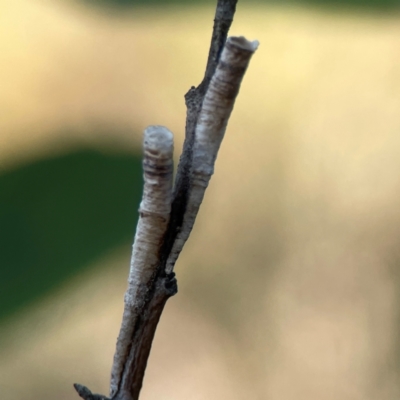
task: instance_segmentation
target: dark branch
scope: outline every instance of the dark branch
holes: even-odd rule
[[[165,273],[165,265],[177,235],[181,227],[186,209],[188,196],[190,188],[190,176],[192,160],[192,148],[194,140],[195,129],[205,94],[215,70],[221,53],[227,38],[228,32],[232,22],[238,0],[218,0],[211,42],[205,74],[202,83],[196,88],[192,87],[185,96],[187,110],[185,134],[185,140],[177,172],[169,224],[159,256],[160,263],[148,301],[142,312],[143,318],[141,325],[136,327],[132,338],[132,345],[119,390],[112,400],[137,400],[140,391],[152,342],[158,322],[167,300],[174,292],[160,297],[159,290],[159,281],[164,279]]]
[[[214,23],[213,31],[211,41],[207,63],[205,75],[202,82],[199,87],[199,91],[202,92],[202,96],[204,97],[211,79],[215,71],[223,48],[225,44],[230,27],[232,23],[234,14],[236,9],[237,0],[223,0],[218,2]]]
[[[121,382],[118,390],[112,398],[112,400],[137,400],[141,389],[146,367],[157,325],[162,313],[167,300],[177,293],[177,284],[174,273],[169,275],[159,276],[156,281],[149,296],[149,300],[142,311],[141,315],[136,324],[129,353],[122,376]]]
[[[228,32],[232,22],[236,8],[237,0],[218,0],[215,16],[213,30],[209,52],[205,74],[203,80],[197,88],[193,87],[186,93],[185,100],[187,109],[185,133],[185,139],[181,156],[177,171],[170,219],[168,229],[165,236],[164,243],[160,255],[160,270],[163,270],[177,235],[181,227],[186,210],[188,197],[190,186],[190,175],[192,163],[192,150],[194,141],[195,129],[205,94],[215,70],[223,48],[227,38]]]
[[[176,293],[177,289],[176,281],[173,274],[165,275],[165,265],[182,224],[187,205],[188,196],[190,188],[190,177],[192,162],[192,149],[194,141],[195,129],[203,101],[211,79],[214,73],[227,38],[228,32],[232,22],[238,0],[218,0],[207,64],[203,80],[198,87],[193,87],[185,94],[185,101],[187,108],[185,135],[185,140],[176,176],[172,206],[169,224],[159,255],[160,262],[157,273],[151,283],[151,287],[145,288],[147,293],[145,304],[140,308],[140,317],[133,331],[129,353],[118,389],[111,399],[102,395],[94,394],[86,387],[78,384],[74,385],[80,397],[86,400],[137,400],[141,389],[148,358],[158,322],[167,300]]]

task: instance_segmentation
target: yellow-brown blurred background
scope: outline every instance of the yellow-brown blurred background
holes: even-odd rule
[[[179,294],[169,301],[158,329],[144,384],[142,400],[248,400],[394,400],[400,397],[400,22],[396,1],[380,2],[388,9],[373,8],[373,1],[349,8],[240,2],[231,33],[261,41],[244,80],[217,163],[216,170],[193,233],[177,265]],[[4,400],[76,400],[72,382],[84,383],[96,392],[107,393],[111,364],[122,311],[130,253],[141,189],[140,145],[142,128],[150,124],[166,124],[176,135],[176,160],[182,146],[185,111],[183,93],[201,81],[206,59],[215,4],[133,5],[115,9],[106,5],[65,0],[1,0],[0,7],[0,399]]]

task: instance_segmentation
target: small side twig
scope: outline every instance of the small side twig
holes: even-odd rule
[[[138,400],[148,359],[157,324],[167,300],[177,292],[177,284],[173,270],[176,261],[192,229],[209,181],[214,171],[214,165],[239,88],[251,57],[258,45],[257,41],[251,42],[242,37],[232,37],[227,40],[227,33],[232,22],[237,0],[218,0],[213,32],[205,75],[201,84],[196,88],[192,87],[185,96],[187,108],[185,143],[178,167],[175,185],[172,195],[172,161],[173,135],[166,127],[152,126],[144,131],[144,188],[143,197],[139,210],[139,219],[134,243],[123,317],[112,369],[110,389],[110,398],[95,394],[82,385],[74,384],[79,395],[85,400]]]
[[[77,392],[82,399],[87,400],[111,400],[107,397],[99,394],[94,394],[86,387],[82,385],[78,384],[74,384],[74,387]]]

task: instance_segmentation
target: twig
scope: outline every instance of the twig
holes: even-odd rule
[[[99,394],[94,394],[86,387],[82,385],[78,384],[74,384],[74,387],[80,397],[86,400],[111,400],[107,397]]]
[[[81,397],[87,400],[138,400],[148,359],[157,324],[167,300],[177,292],[177,285],[173,269],[178,256],[190,234],[207,186],[214,171],[214,165],[241,82],[251,57],[259,42],[250,42],[241,37],[226,38],[235,10],[237,0],[218,0],[213,33],[205,76],[201,84],[196,88],[192,87],[186,95],[187,114],[185,143],[178,168],[172,203],[171,206],[172,172],[172,155],[173,141],[172,134],[166,127],[152,126],[144,131],[144,192],[139,211],[139,219],[134,243],[123,317],[111,375],[110,398],[92,393],[84,386],[75,384],[75,388]]]
[[[185,132],[185,140],[176,175],[170,221],[162,249],[160,254],[161,268],[165,268],[166,263],[178,234],[182,227],[183,221],[187,206],[190,184],[191,186],[191,172],[193,152],[193,147],[197,122],[206,91],[217,66],[218,62],[227,38],[228,32],[232,22],[236,9],[237,0],[218,0],[215,14],[213,30],[205,74],[203,80],[197,88],[193,86],[185,95],[185,101],[187,109]]]
[[[193,147],[192,162],[190,173],[190,183],[189,196],[182,223],[166,263],[166,273],[172,272],[176,261],[191,232],[206,189],[214,170],[214,165],[220,145],[224,136],[227,124],[243,77],[251,57],[258,46],[258,41],[250,42],[242,37],[231,37],[227,40],[215,73],[212,78],[205,96],[197,123]]]
[[[132,382],[130,382],[133,368],[138,368],[141,357],[144,350],[143,344],[135,343],[142,341],[143,330],[147,329],[148,319],[153,317],[148,309],[162,302],[161,298],[165,295],[164,304],[169,296],[175,294],[176,290],[163,290],[164,277],[158,283],[154,292],[154,283],[159,262],[158,254],[166,231],[170,213],[172,192],[173,154],[173,135],[167,128],[159,126],[153,126],[146,129],[144,133],[144,158],[143,162],[144,176],[144,186],[143,197],[139,210],[139,219],[134,242],[127,291],[125,295],[125,303],[123,319],[117,343],[111,377],[111,396],[118,392],[131,391]],[[140,392],[140,387],[134,391]]]

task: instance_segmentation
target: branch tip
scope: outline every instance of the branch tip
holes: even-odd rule
[[[112,400],[107,397],[99,394],[93,394],[86,386],[79,384],[76,383],[73,385],[78,394],[82,399],[87,400]]]
[[[252,41],[248,40],[243,36],[232,36],[227,39],[227,42],[240,48],[243,50],[247,50],[252,52],[256,51],[259,45],[259,41],[257,40]]]

